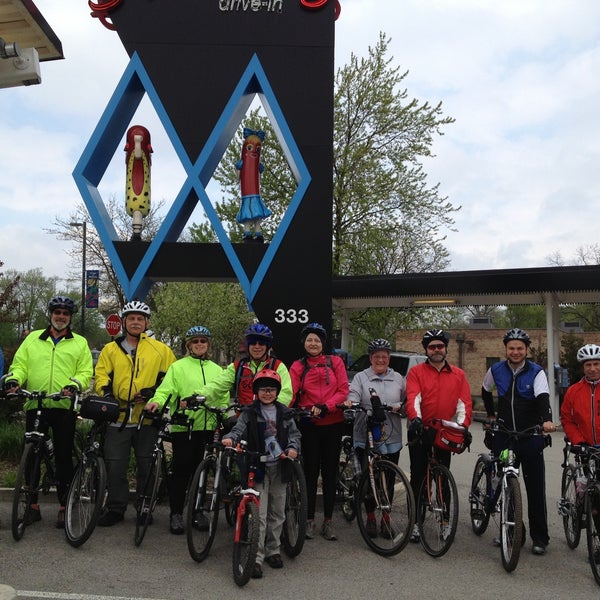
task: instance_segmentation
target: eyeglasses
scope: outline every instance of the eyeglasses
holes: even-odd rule
[[[258,389],[258,392],[272,393],[276,393],[277,392],[277,388],[271,387],[262,387]]]
[[[206,338],[195,338],[191,340],[190,339],[189,343],[194,345],[197,344],[207,344],[209,340]]]
[[[441,343],[437,344],[429,344],[427,347],[428,350],[440,350],[445,348],[445,344]]]
[[[70,316],[71,314],[71,312],[67,310],[56,309],[52,311],[52,314],[57,315]]]

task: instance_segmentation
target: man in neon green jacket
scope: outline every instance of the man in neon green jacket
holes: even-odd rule
[[[118,421],[107,428],[104,447],[104,457],[107,469],[108,494],[107,507],[97,523],[101,526],[111,526],[123,520],[129,497],[129,485],[127,475],[130,453],[132,446],[136,455],[137,473],[137,490],[141,491],[151,464],[152,452],[157,436],[157,429],[146,423],[138,430],[137,425],[144,406],[162,380],[169,367],[176,359],[171,349],[165,344],[146,335],[149,323],[150,309],[145,303],[134,300],[125,305],[122,312],[124,335],[109,343],[102,349],[97,362],[95,374],[96,379],[95,388],[97,394],[114,396],[120,403],[122,414]]]
[[[21,386],[31,390],[44,391],[48,394],[58,392],[71,397],[77,387],[71,378],[77,379],[84,390],[88,387],[93,373],[92,356],[85,338],[71,331],[72,316],[77,310],[76,304],[68,297],[58,296],[51,299],[48,306],[50,324],[46,329],[33,331],[25,339],[15,354],[5,387],[14,391]],[[68,488],[73,474],[73,444],[76,420],[76,413],[71,410],[71,399],[57,400],[44,399],[40,430],[47,432],[51,427],[55,454],[58,498],[60,506],[56,526],[60,528],[64,527],[64,510]],[[26,412],[26,431],[32,430],[38,401],[28,400],[23,407]],[[41,513],[37,502],[32,504],[28,519],[30,523],[41,520]]]

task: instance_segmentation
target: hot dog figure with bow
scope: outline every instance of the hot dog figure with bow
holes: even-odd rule
[[[141,240],[141,235],[143,218],[149,214],[151,198],[150,172],[151,168],[151,155],[152,151],[150,133],[146,128],[140,125],[134,125],[127,131],[125,148],[126,156],[126,211],[133,219],[133,228],[132,240]]]
[[[241,203],[237,218],[238,223],[243,224],[245,229],[243,236],[243,242],[249,242],[255,241],[261,244],[264,240],[260,222],[272,214],[265,204],[260,194],[259,179],[264,167],[260,160],[261,148],[265,135],[265,131],[244,128],[243,135],[244,140],[240,159],[236,164],[236,168],[240,171]]]

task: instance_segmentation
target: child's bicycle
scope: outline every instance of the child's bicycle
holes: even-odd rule
[[[356,491],[354,504],[360,532],[366,544],[375,552],[383,556],[395,555],[405,548],[415,522],[415,500],[408,479],[402,470],[394,463],[385,459],[385,455],[379,454],[372,430],[376,425],[371,416],[371,411],[358,404],[348,408],[341,403],[337,408],[366,413],[367,430],[364,465]],[[373,533],[368,525],[374,519],[380,530]],[[382,405],[383,410],[393,410],[389,406]]]
[[[437,449],[443,449],[453,452],[461,452],[466,448],[465,441],[466,429],[456,423],[440,419],[434,419],[426,426],[425,435],[429,435],[431,442],[428,446],[428,458],[426,474],[420,487],[419,495],[417,499],[417,522],[421,544],[427,553],[434,557],[440,557],[448,551],[453,542],[456,532],[458,521],[458,495],[456,483],[450,470],[438,461],[436,454]]]
[[[510,430],[496,420],[475,417],[474,420],[488,426],[494,434],[499,432],[507,436],[507,447],[501,451],[498,457],[491,454],[480,454],[475,465],[469,497],[472,530],[478,537],[486,531],[491,515],[499,515],[500,547],[503,567],[509,573],[517,567],[521,548],[525,542],[526,535],[523,520],[523,511],[521,490],[519,482],[519,470],[515,451],[517,440],[528,437],[543,435],[541,426],[535,426],[522,431]]]
[[[600,585],[600,447],[584,445],[573,445],[565,438],[563,470],[561,486],[561,498],[558,503],[558,511],[563,520],[566,541],[569,548],[574,549],[578,546],[582,529],[586,529],[588,556],[589,562],[596,582]]]
[[[46,432],[42,431],[42,412],[44,400],[60,401],[68,397],[71,401],[70,410],[74,410],[82,387],[80,382],[75,379],[71,379],[79,391],[72,396],[64,396],[59,392],[48,394],[44,391],[30,391],[20,388],[14,393],[9,391],[5,392],[5,397],[35,400],[37,405],[33,429],[25,433],[24,440],[24,446],[16,478],[13,499],[11,521],[12,534],[15,541],[21,540],[25,532],[25,528],[34,522],[32,506],[37,504],[39,493],[46,495],[50,492],[50,488],[56,485],[56,474],[52,439]],[[8,378],[12,374],[6,374],[2,379]]]

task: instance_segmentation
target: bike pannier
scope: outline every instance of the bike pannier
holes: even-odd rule
[[[118,419],[120,411],[119,402],[112,396],[103,396],[90,395],[82,400],[80,410],[80,415],[85,418],[100,421],[114,422]]]
[[[466,429],[462,426],[454,422],[441,419],[436,419],[432,421],[431,426],[435,431],[435,436],[432,443],[437,448],[455,453],[462,453],[466,448],[465,437]]]

